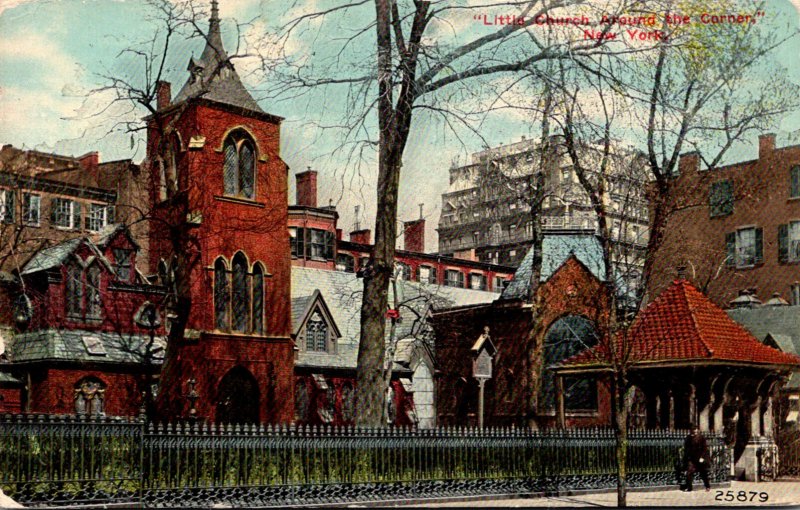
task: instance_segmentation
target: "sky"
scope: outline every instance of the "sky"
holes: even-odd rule
[[[121,120],[138,121],[145,113],[111,101],[112,92],[98,90],[112,75],[136,82],[142,75],[142,63],[122,50],[140,46],[155,33],[154,12],[141,0],[0,0],[0,143],[76,156],[98,149],[103,161],[130,158],[138,162],[144,157],[142,133],[117,124]],[[319,171],[320,205],[335,204],[340,214],[340,227],[347,232],[355,226],[354,206],[361,206],[361,227],[373,228],[377,166],[372,152],[357,158],[341,145],[340,131],[331,127],[347,113],[348,93],[342,88],[277,99],[270,94],[273,76],[260,71],[256,58],[235,59],[236,69],[265,111],[284,117],[280,154],[295,174],[309,167]],[[400,189],[399,220],[418,219],[420,203],[424,203],[427,251],[437,250],[436,226],[441,205],[441,195],[448,188],[448,171],[453,161],[464,162],[485,143],[493,145],[512,143],[535,133],[523,111],[504,109],[484,117],[470,119],[466,126],[452,126],[433,113],[419,110],[405,154]],[[333,0],[219,0],[225,46],[229,53],[243,53],[253,48],[268,48],[271,29],[295,17],[330,5]],[[330,54],[342,38],[363,25],[374,11],[367,1],[365,9],[349,11],[346,17],[314,20],[284,49],[294,61],[316,66],[315,59]],[[205,41],[194,37],[172,43],[166,73],[175,94],[187,78],[186,65],[191,55],[199,56]],[[448,16],[430,32],[459,41],[474,39],[498,28],[476,22],[462,10]],[[800,26],[800,0],[766,0],[764,27]],[[796,37],[777,49],[774,58],[789,80],[800,84],[800,39]],[[775,126],[779,144],[800,143],[800,113],[794,112]],[[737,146],[731,154],[732,160],[754,158],[758,147],[755,138]],[[346,56],[371,55],[368,45],[375,40],[370,31],[359,38]],[[500,78],[491,82],[491,87],[504,87],[509,78]],[[375,119],[370,117],[364,125],[374,133]],[[475,92],[483,98],[492,97],[491,90]],[[476,101],[476,97],[457,97],[456,101]],[[453,4],[468,5],[467,0],[454,0]],[[522,95],[521,103],[534,100]],[[199,7],[206,10],[207,4],[197,1]],[[497,13],[487,8],[489,17]]]

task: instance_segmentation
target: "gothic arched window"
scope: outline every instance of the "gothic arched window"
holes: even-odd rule
[[[222,330],[228,330],[229,326],[229,317],[230,291],[228,283],[228,272],[223,258],[218,258],[215,263],[214,268],[214,294],[215,316],[215,324],[217,329]]]
[[[551,325],[546,334],[544,344],[543,366],[547,367],[560,362],[588,348],[595,346],[598,341],[597,332],[592,321],[578,315],[570,315],[557,320]],[[565,406],[567,411],[597,410],[597,385],[595,380],[575,377],[564,377]],[[556,402],[555,377],[551,370],[544,368],[542,378],[540,398],[543,409],[554,410]]]
[[[97,263],[93,263],[86,271],[86,315],[87,318],[99,318],[102,316],[100,288],[101,284],[101,269]]]
[[[91,377],[87,377],[77,382],[74,388],[75,411],[78,415],[101,416],[104,414],[104,399],[106,388],[105,384],[97,378]]]
[[[327,345],[328,327],[324,320],[318,311],[315,311],[314,313],[308,321],[306,327],[306,348],[310,351],[327,351]]]
[[[82,306],[84,290],[83,279],[83,270],[77,261],[72,261],[67,267],[66,292],[67,314],[72,317],[80,317],[82,314]]]
[[[347,423],[352,423],[355,418],[355,392],[351,383],[347,382],[342,386],[342,420]]]
[[[248,277],[248,265],[246,259],[240,251],[234,257],[232,263],[232,330],[239,332],[248,332],[250,312],[250,291]]]
[[[252,329],[253,333],[263,334],[264,330],[264,271],[261,263],[256,263],[253,268],[252,297],[252,315],[253,313]]]
[[[224,190],[225,195],[239,196],[250,199],[254,198],[255,186],[255,170],[256,154],[254,142],[240,129],[230,134],[225,141],[223,150],[224,156],[223,176]]]
[[[307,385],[305,379],[300,378],[297,382],[295,388],[295,421],[299,423],[307,423],[309,419],[310,398]]]

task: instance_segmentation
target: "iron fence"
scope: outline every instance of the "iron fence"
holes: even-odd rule
[[[617,476],[614,433],[607,429],[554,430],[453,428],[432,430],[246,426],[220,426],[201,424],[155,425],[137,421],[15,417],[0,417],[0,487],[19,502],[44,504],[136,501],[148,506],[207,506],[221,501],[238,506],[262,506],[315,503],[331,503],[452,496],[537,493],[578,489],[615,487]],[[679,476],[683,431],[631,431],[628,446],[628,480],[631,487],[678,484]],[[710,436],[714,482],[727,480],[728,452],[719,437]]]

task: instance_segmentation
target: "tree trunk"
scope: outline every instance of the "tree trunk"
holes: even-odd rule
[[[617,485],[617,507],[627,507],[627,464],[628,430],[627,424],[628,418],[628,410],[626,404],[627,381],[625,376],[617,374],[614,377],[613,399],[614,405],[614,425],[616,444],[616,455],[618,472]]]

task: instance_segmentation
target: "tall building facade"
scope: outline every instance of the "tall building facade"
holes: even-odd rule
[[[174,310],[190,305],[183,338],[169,345],[159,395],[159,413],[173,417],[196,415],[215,422],[288,422],[292,420],[294,343],[291,338],[290,296],[290,258],[287,234],[287,166],[279,156],[281,118],[264,112],[244,87],[223,47],[217,5],[213,0],[206,46],[200,58],[188,60],[189,79],[173,99],[168,84],[159,83],[158,112],[148,120],[148,161],[152,179],[151,250],[150,269],[175,296]]]
[[[551,152],[542,166],[540,143],[524,138],[519,142],[487,149],[472,154],[470,164],[450,168],[450,188],[442,196],[442,211],[438,228],[440,254],[517,267],[531,245],[533,226],[531,215],[532,184],[539,169],[543,167],[545,188],[541,221],[545,232],[596,232],[597,221],[588,196],[579,182],[574,168],[561,138],[554,136],[550,142]],[[648,217],[645,195],[646,171],[640,156],[633,150],[612,145],[607,173],[609,217],[616,248],[614,256],[621,273],[634,279],[638,276],[641,259],[648,237]],[[597,179],[603,147],[597,144],[580,143],[582,166],[589,169],[589,179]]]
[[[679,162],[679,175],[671,182],[668,206],[672,211],[667,217],[663,240],[654,258],[653,274],[647,291],[654,296],[668,286],[675,275],[675,268],[681,264],[687,267],[689,277],[719,306],[738,306],[749,301],[767,302],[775,296],[793,304],[800,304],[800,146],[776,147],[774,134],[763,134],[758,139],[758,158],[710,169],[700,168],[700,155],[696,153],[683,154]]]

